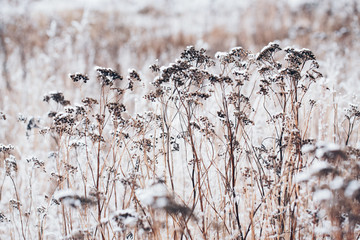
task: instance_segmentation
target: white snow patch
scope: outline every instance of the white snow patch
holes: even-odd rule
[[[344,194],[345,194],[346,197],[352,197],[353,194],[358,190],[359,190],[360,186],[360,181],[356,180],[354,180],[350,182],[347,187]]]
[[[339,151],[341,149],[340,146],[334,143],[330,143],[320,142],[315,146],[317,147],[316,150],[315,155],[317,158],[321,158],[326,154],[324,153],[335,151]]]
[[[72,196],[75,195],[74,191],[70,189],[65,189],[63,190],[58,191],[54,194],[54,198],[56,199],[60,199],[68,196]]]
[[[314,145],[310,144],[305,144],[307,145],[303,145],[301,151],[304,153],[306,153],[314,151],[316,148]]]
[[[9,157],[4,160],[9,163],[17,165],[16,164],[16,160],[15,156],[11,155]]]
[[[215,58],[220,59],[221,59],[227,56],[229,54],[226,52],[216,52],[215,57]]]
[[[59,201],[63,204],[67,206],[76,207],[80,207],[81,205],[81,201],[79,198],[79,197],[73,190],[69,189],[65,189],[59,191],[54,194],[54,198]]]
[[[331,199],[333,194],[332,193],[329,189],[320,189],[322,190],[318,190],[314,193],[313,197],[313,200],[317,202],[321,202],[322,201]]]
[[[138,213],[133,209],[122,209],[124,210],[119,210],[114,213],[112,218],[115,219],[115,218],[121,221],[125,226],[129,227],[133,227],[137,224],[138,218]]]
[[[343,186],[344,180],[342,177],[338,176],[334,178],[330,183],[330,185],[329,183],[331,189],[335,190],[339,189]]]
[[[138,198],[143,204],[157,208],[161,208],[167,205],[167,197],[168,193],[167,189],[165,185],[161,183],[156,183],[145,189],[139,189],[135,192]]]
[[[323,226],[319,227],[316,227],[315,229],[315,233],[320,235],[325,234],[330,234],[333,229],[333,228],[330,221],[323,221]]]
[[[323,170],[331,167],[328,162],[322,161],[314,161],[314,163],[305,171],[300,173],[295,177],[295,181],[298,182],[309,181],[312,176],[317,174],[318,173]]]

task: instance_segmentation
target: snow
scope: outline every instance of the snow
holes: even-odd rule
[[[316,150],[315,154],[317,158],[322,158],[328,152],[336,151],[340,151],[341,150],[340,146],[334,143],[332,143],[320,142],[316,144]]]
[[[332,190],[336,190],[341,188],[343,186],[344,180],[342,177],[338,176],[336,176],[329,184],[329,185]]]
[[[322,189],[318,190],[314,193],[313,198],[314,201],[319,202],[326,200],[330,200],[331,199],[333,195],[331,191],[328,189]]]
[[[331,168],[330,164],[328,163],[329,162],[316,160],[313,163],[307,170],[298,174],[295,179],[297,183],[310,180],[312,176],[313,176],[325,169]]]
[[[352,197],[354,193],[360,189],[360,181],[356,180],[352,180],[348,185],[344,192],[345,196],[350,198],[351,197]]]
[[[69,145],[69,146],[76,147],[81,147],[86,146],[86,143],[84,139],[82,138],[78,139],[74,139],[70,140]]]
[[[305,144],[307,145],[303,145],[301,151],[304,153],[308,153],[313,151],[317,148],[313,145],[311,144]]]
[[[136,226],[139,216],[137,212],[133,209],[122,209],[124,210],[119,210],[113,213],[112,215],[112,219],[116,219],[115,218],[119,221],[121,221],[124,225],[128,227],[132,227]]]
[[[11,155],[9,157],[5,159],[6,162],[16,165],[16,160],[15,156]]]
[[[331,232],[333,228],[330,221],[325,221],[327,220],[323,221],[323,226],[317,227],[315,229],[315,233],[320,235],[327,234],[331,233]]]
[[[167,201],[168,191],[165,185],[161,183],[156,183],[154,184],[153,184],[147,188],[143,189],[139,189],[135,192],[138,198],[143,204],[154,207],[155,208],[162,208],[167,205],[168,199]]]
[[[220,60],[228,55],[228,53],[226,52],[218,52],[215,54],[215,58],[220,59]]]
[[[70,196],[74,196],[75,194],[73,190],[69,189],[66,189],[58,191],[54,194],[54,198],[58,200],[59,200],[66,197]]]
[[[64,205],[72,207],[81,207],[81,202],[77,194],[74,193],[73,190],[69,189],[66,189],[58,191],[54,194],[54,198],[59,201],[63,203]]]
[[[6,145],[0,144],[0,153],[2,151],[9,150],[13,150],[14,148],[14,146],[10,145],[12,144]]]

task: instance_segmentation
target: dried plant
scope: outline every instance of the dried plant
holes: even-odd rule
[[[360,205],[360,183],[358,179],[360,171],[359,162],[359,150],[352,148],[341,149],[340,147],[334,144],[330,144],[320,143],[315,146],[305,148],[304,152],[309,152],[313,154],[316,161],[311,165],[307,171],[298,176],[299,182],[307,182],[308,188],[309,186],[313,193],[314,208],[313,213],[314,225],[318,227],[318,230],[313,232],[313,238],[330,236],[334,239],[358,239],[359,235],[357,227],[360,223],[359,215]],[[321,231],[322,228],[328,231]],[[328,221],[330,226],[327,226]]]
[[[0,198],[3,207],[0,214],[0,235],[12,239],[49,239],[53,238],[72,239],[283,239],[359,239],[359,157],[357,125],[359,114],[357,104],[349,105],[343,123],[344,129],[338,129],[337,102],[335,91],[327,86],[319,67],[326,63],[317,60],[315,54],[323,59],[333,51],[327,43],[341,38],[341,44],[356,48],[358,11],[346,11],[347,19],[326,11],[319,5],[300,6],[298,12],[292,13],[289,5],[281,3],[282,8],[271,6],[265,1],[257,0],[244,15],[257,15],[262,11],[258,4],[269,6],[266,10],[289,19],[276,24],[271,21],[254,20],[251,31],[244,31],[242,24],[235,24],[239,33],[218,27],[203,32],[203,39],[210,43],[210,52],[191,46],[187,47],[173,63],[165,64],[172,54],[194,41],[194,35],[181,33],[170,37],[160,37],[152,33],[157,30],[125,25],[120,17],[128,14],[79,11],[47,19],[34,20],[28,13],[0,26],[0,45],[4,88],[0,89],[0,107],[1,141],[6,140],[0,147],[0,164],[3,168],[1,177]],[[44,95],[37,92],[24,94],[23,101],[48,117],[18,113],[21,107],[8,107],[6,103],[16,100],[15,94],[19,88],[27,88],[29,79],[47,79],[43,92],[50,88],[57,90]],[[293,42],[317,51],[292,47],[282,48],[283,42],[271,42],[257,53],[238,47],[214,55],[214,44],[221,50],[228,48],[231,39],[253,49],[276,38],[287,38]],[[140,67],[156,57],[160,59],[150,67],[151,73],[129,69],[126,77],[121,75],[128,63]],[[334,67],[335,74],[328,74],[339,82],[348,76],[345,69],[351,69],[351,64]],[[26,132],[27,144],[15,147],[9,143],[17,142],[18,135],[8,131],[13,127],[18,132]],[[329,120],[333,112],[334,134],[319,122]],[[305,22],[322,19],[325,23],[303,27],[299,18]],[[340,145],[324,143],[324,132],[334,138]],[[138,14],[164,14],[155,9],[141,9]],[[324,107],[324,100],[333,98],[334,108]],[[356,30],[339,28],[343,23]],[[92,71],[94,65],[106,65],[112,68],[97,67]],[[331,16],[336,16],[336,21],[327,21]],[[39,72],[37,61],[44,65]],[[301,35],[306,30],[314,34]],[[35,104],[34,99],[46,102]],[[21,124],[12,122],[16,117]],[[48,31],[38,31],[45,26]],[[345,55],[341,49],[336,54]],[[93,21],[100,16],[101,21]]]

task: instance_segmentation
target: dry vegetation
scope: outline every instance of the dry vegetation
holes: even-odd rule
[[[30,8],[36,1],[25,4],[14,1],[3,1],[12,10],[0,17],[0,207],[0,238],[9,239],[293,239],[360,239],[359,125],[360,111],[358,102],[360,31],[358,2],[354,0],[341,5],[328,0],[291,6],[284,1],[268,1],[256,0],[245,9],[239,8],[236,22],[227,21],[221,8],[200,9],[198,18],[207,16],[203,30],[176,27],[176,23],[197,18],[185,12],[172,13],[157,5],[146,5],[134,12],[115,7],[111,9],[56,9],[49,14]]]

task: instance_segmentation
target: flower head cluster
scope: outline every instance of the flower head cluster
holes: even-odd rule
[[[63,93],[59,92],[54,92],[56,93],[50,93],[46,95],[43,97],[43,101],[48,102],[49,102],[50,99],[64,106],[70,105],[70,101],[66,100],[65,99]]]
[[[87,205],[91,205],[96,203],[96,199],[94,198],[88,198],[80,196],[72,191],[73,190],[61,190],[56,193],[54,197],[56,200],[64,204],[65,205],[75,208],[81,207]]]
[[[78,73],[74,74],[70,74],[69,77],[75,82],[83,81],[85,84],[88,80],[89,82],[89,80],[88,76],[87,76],[83,74]]]
[[[14,146],[10,145],[12,144],[5,146],[7,145],[0,144],[0,153],[8,153],[12,150],[14,150]]]
[[[110,68],[106,68],[98,67],[96,69],[98,75],[97,76],[102,86],[111,86],[113,85],[115,81],[124,79],[118,74],[118,73]]]
[[[6,115],[2,112],[0,112],[0,120],[6,120]]]

